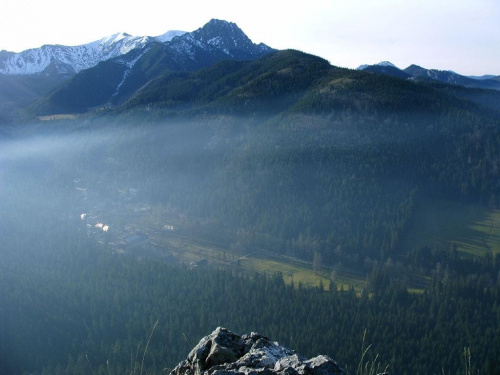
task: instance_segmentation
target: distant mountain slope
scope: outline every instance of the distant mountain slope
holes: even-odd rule
[[[467,76],[468,78],[480,80],[490,79],[494,79],[496,77],[493,75],[486,75],[478,76],[474,76],[470,75],[472,76]]]
[[[166,74],[151,82],[140,90],[125,104],[125,108],[131,108],[151,105],[174,110],[194,110],[202,108],[218,111],[242,113],[243,112],[283,111],[295,104],[308,89],[332,70],[339,69],[329,65],[324,59],[297,51],[289,50],[274,52],[256,61],[222,61],[210,67],[194,73],[176,73]]]
[[[153,80],[139,90],[121,107],[116,107],[115,112],[126,110],[138,110],[142,108],[157,109],[163,112],[187,113],[191,112],[248,115],[275,115],[281,113],[307,113],[326,114],[338,111],[351,111],[360,115],[382,113],[393,111],[419,116],[453,108],[476,110],[481,101],[490,99],[492,92],[481,90],[473,92],[465,89],[466,93],[443,90],[432,85],[332,66],[324,59],[295,50],[283,50],[268,55],[258,60],[241,62],[229,61],[222,61],[208,68],[193,72],[170,72]],[[489,100],[493,103],[496,97]]]
[[[62,84],[67,77],[61,75],[49,76],[40,74],[34,75],[13,76],[3,75],[0,74],[0,124],[10,122],[18,117],[17,111],[28,105],[42,96],[47,95],[48,92]]]
[[[403,71],[417,79],[429,79],[445,83],[474,88],[493,89],[500,90],[500,86],[499,82],[489,79],[482,79],[480,80],[469,78],[451,71],[445,71],[434,69],[429,69],[423,68],[417,65],[411,65]]]
[[[142,49],[135,49],[124,55],[111,59],[83,72],[71,79],[60,89],[43,101],[38,110],[39,114],[74,112],[84,112],[94,107],[119,103],[130,97],[134,93],[153,79],[169,72],[184,71],[195,71],[212,65],[218,61],[226,59],[233,60],[255,60],[275,50],[263,44],[255,44],[233,23],[217,20],[212,20],[204,26],[196,31],[173,38],[170,42],[150,44]]]

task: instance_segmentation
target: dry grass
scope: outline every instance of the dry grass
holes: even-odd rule
[[[365,361],[366,356],[371,347],[371,344],[366,347],[365,348],[366,328],[363,333],[362,348],[362,354],[357,368],[356,375],[370,375],[383,374],[387,373],[388,365],[384,367],[381,364],[378,360],[378,353],[372,361]]]

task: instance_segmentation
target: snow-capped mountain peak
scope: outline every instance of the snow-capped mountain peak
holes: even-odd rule
[[[360,65],[357,69],[372,73],[376,73],[383,74],[404,79],[410,78],[410,75],[400,69],[390,62],[388,61],[383,61],[373,65]]]
[[[395,65],[388,61],[382,61],[378,63],[370,65],[371,64],[365,64],[361,65],[356,69],[359,70],[364,70],[368,68],[369,67],[377,66],[382,67],[389,67],[399,69]]]

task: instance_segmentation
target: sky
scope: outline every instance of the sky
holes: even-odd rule
[[[109,0],[2,0],[0,28],[0,49],[16,52],[46,44],[79,45],[94,41],[118,32],[126,32],[133,35],[158,36],[170,30],[194,31],[213,18],[235,22],[255,44],[262,42],[276,49],[292,48],[323,57],[336,66],[355,68],[361,65],[389,61],[403,69],[412,64],[431,69],[450,70],[466,75],[500,74],[500,0],[314,0],[302,1],[260,0],[244,1],[217,0],[191,1],[145,0],[135,1]]]

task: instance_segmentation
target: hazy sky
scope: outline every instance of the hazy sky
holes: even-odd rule
[[[500,74],[500,0],[329,0],[283,1],[262,0],[242,1],[217,0],[191,1],[144,0],[132,2],[119,0],[2,0],[0,29],[0,48],[16,52],[46,44],[78,45],[93,41],[120,31],[135,35],[156,36],[170,30],[194,31],[213,18],[234,22],[256,43],[263,42],[277,49],[292,48],[315,54],[327,59],[334,65],[353,68],[365,63],[371,64],[387,60],[402,68],[414,63],[427,68],[448,69],[463,74]]]

